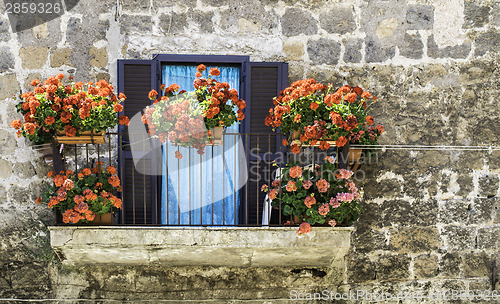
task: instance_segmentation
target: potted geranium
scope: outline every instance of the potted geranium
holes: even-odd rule
[[[105,171],[101,162],[97,162],[96,168],[85,168],[77,174],[69,170],[56,173],[50,171],[48,176],[53,178],[53,185],[48,186],[42,197],[36,199],[36,204],[45,204],[50,208],[56,210],[56,214],[61,215],[63,223],[76,223],[113,224],[113,216],[115,212],[122,208],[122,200],[116,196],[117,192],[121,192],[120,180],[116,174],[116,169],[110,165]]]
[[[372,104],[378,99],[359,87],[342,86],[335,91],[331,84],[327,86],[317,82],[313,79],[303,79],[295,82],[289,87],[282,91],[279,96],[274,98],[275,107],[270,109],[270,113],[266,118],[265,124],[275,129],[280,128],[281,132],[289,137],[283,144],[290,143],[292,152],[299,153],[301,145],[318,145],[323,150],[327,150],[332,144],[339,148],[346,146],[350,142],[354,144],[365,144],[369,142],[365,139],[369,136],[368,127],[373,124],[373,119],[368,114]],[[383,131],[383,127],[377,127],[378,134],[375,138],[370,137],[370,144],[376,143],[378,137]]]
[[[210,69],[208,78],[203,78],[202,74],[207,67],[200,64],[197,68],[196,78],[193,83],[194,92],[179,91],[179,87],[176,83],[169,86],[162,85],[160,94],[153,89],[149,94],[149,98],[153,101],[152,105],[146,108],[142,120],[148,127],[148,131],[151,136],[156,136],[163,143],[168,139],[171,143],[187,147],[191,146],[197,149],[199,154],[203,154],[205,146],[221,138],[223,128],[230,126],[244,118],[243,110],[246,106],[245,101],[238,98],[238,93],[236,89],[231,89],[227,82],[219,82],[213,77],[220,76],[220,71],[216,68]],[[176,153],[176,157],[181,158],[182,153]]]
[[[354,172],[344,169],[336,170],[333,157],[327,157],[326,162],[322,164],[303,166],[289,163],[285,168],[279,169],[277,179],[272,182],[271,186],[263,185],[262,190],[268,193],[268,197],[271,202],[272,207],[280,209],[284,217],[290,219],[286,224],[300,224],[298,234],[308,233],[313,225],[345,226],[357,220],[363,209],[359,203],[360,193],[351,178]]]
[[[25,137],[36,144],[50,143],[55,136],[59,143],[104,143],[104,130],[114,127],[118,124],[128,125],[129,119],[125,116],[116,114],[123,110],[121,103],[126,99],[125,95],[120,93],[118,97],[113,93],[114,88],[103,79],[94,84],[90,82],[85,84],[81,82],[74,83],[71,76],[65,85],[62,81],[65,76],[61,73],[56,76],[50,77],[43,82],[36,79],[31,82],[33,90],[20,95],[20,101],[16,106],[17,111],[24,115],[24,123],[18,119],[13,121],[11,125],[17,130],[17,135]],[[83,139],[82,134],[87,137]]]

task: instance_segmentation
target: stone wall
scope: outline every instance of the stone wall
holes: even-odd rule
[[[129,0],[111,1],[81,0],[72,10],[61,17],[23,32],[12,33],[4,7],[0,8],[0,234],[0,298],[106,298],[125,299],[158,298],[183,299],[210,298],[219,303],[231,303],[230,299],[288,299],[291,288],[307,292],[337,289],[328,281],[327,269],[244,269],[199,267],[171,268],[152,265],[141,267],[67,268],[59,265],[48,245],[47,225],[52,224],[52,216],[44,207],[33,204],[48,170],[39,152],[23,139],[17,139],[9,123],[16,116],[12,95],[27,87],[32,78],[72,72],[78,80],[108,79],[116,85],[116,60],[122,58],[149,59],[156,53],[249,55],[252,61],[285,61],[290,64],[289,81],[310,77],[337,85],[359,85],[380,98],[373,115],[387,130],[381,138],[382,144],[457,145],[499,145],[498,108],[499,83],[500,4],[493,0],[460,1],[456,0],[375,1],[275,0],[221,0],[147,1]],[[347,261],[347,283],[340,289],[378,292],[433,292],[450,290],[500,290],[499,283],[492,287],[493,263],[499,263],[500,151],[464,151],[444,150],[388,150],[380,152],[378,161],[362,167],[366,212],[357,223]],[[416,304],[422,300],[407,300]]]

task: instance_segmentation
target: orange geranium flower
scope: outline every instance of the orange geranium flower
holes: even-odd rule
[[[299,166],[293,166],[295,167],[291,167],[289,171],[289,174],[291,178],[296,178],[301,176],[302,174],[302,168]]]
[[[83,213],[89,210],[89,207],[85,202],[81,201],[81,202],[76,205],[75,204],[74,210],[78,212]]]
[[[287,183],[286,190],[289,192],[293,192],[297,190],[297,187],[294,181],[290,181]]]
[[[85,219],[88,221],[93,221],[95,218],[95,213],[89,210],[88,209],[85,213]]]
[[[121,112],[123,110],[123,106],[120,104],[118,103],[114,105],[113,110],[116,112]]]
[[[219,76],[220,74],[220,70],[217,68],[211,68],[209,72],[210,75],[215,76]]]
[[[205,71],[206,70],[206,66],[202,64],[201,64],[197,66],[197,71],[201,73]]]
[[[313,102],[310,104],[310,108],[315,111],[317,108],[318,110],[319,105],[317,104],[319,103]]]
[[[128,117],[124,115],[120,115],[119,118],[119,124],[128,126],[130,123],[130,121]]]
[[[314,196],[307,196],[304,201],[304,204],[309,208],[311,208],[316,202],[316,198],[315,200]]]
[[[158,92],[157,91],[153,89],[153,90],[150,91],[148,95],[148,98],[151,100],[157,99],[156,98],[158,94]]]
[[[292,144],[291,149],[291,150],[294,154],[298,154],[300,152],[300,148],[298,144]]]
[[[347,139],[343,136],[341,136],[337,139],[336,144],[337,147],[342,147],[347,143]]]
[[[82,173],[86,176],[90,175],[91,174],[91,170],[88,168],[84,168],[82,171]]]
[[[182,159],[183,157],[182,153],[178,151],[175,151],[175,157],[178,159]]]
[[[323,193],[327,192],[330,185],[325,179],[321,179],[317,181],[316,184],[317,187],[319,192]]]
[[[322,150],[326,150],[330,148],[330,144],[326,141],[321,141],[319,147]]]
[[[17,120],[12,121],[11,126],[16,129],[20,129],[22,126],[21,120],[17,119]]]
[[[299,231],[298,229],[297,233],[300,237],[301,235],[309,233],[311,230],[311,225],[307,222],[302,222],[299,227]]]
[[[108,178],[108,182],[114,187],[118,187],[120,185],[120,181],[118,177],[115,175],[112,176]]]
[[[371,116],[367,116],[366,119],[366,121],[370,126],[374,124],[374,118]]]
[[[65,188],[64,189],[68,191],[74,188],[74,182],[70,179],[66,179],[63,183],[63,185],[61,185]]]
[[[56,175],[53,179],[53,181],[56,186],[57,187],[61,187],[65,180],[65,176],[64,178],[63,176],[58,174],[59,175]]]
[[[116,174],[116,169],[112,166],[108,166],[106,170],[109,174],[114,175]]]

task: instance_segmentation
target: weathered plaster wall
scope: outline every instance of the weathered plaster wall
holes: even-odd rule
[[[291,288],[307,292],[334,289],[325,269],[245,269],[196,267],[182,268],[142,267],[68,268],[59,266],[48,247],[46,225],[52,222],[51,214],[33,201],[40,191],[44,175],[49,169],[43,162],[40,154],[23,139],[16,139],[9,122],[15,117],[13,94],[26,87],[31,79],[71,71],[78,80],[108,79],[116,85],[116,60],[120,58],[150,59],[153,53],[212,54],[249,55],[253,61],[287,61],[290,65],[289,81],[307,77],[336,84],[359,85],[381,98],[374,116],[385,126],[386,132],[381,141],[386,144],[459,145],[499,145],[498,128],[499,90],[500,3],[492,0],[344,1],[205,0],[163,1],[120,0],[118,8],[114,0],[81,0],[71,12],[38,27],[17,33],[11,31],[4,8],[0,8],[0,208],[0,298],[86,298],[149,299],[153,298],[194,299],[212,298],[217,304],[233,298],[287,299]],[[406,291],[421,292],[468,289],[491,290],[492,263],[499,260],[500,151],[429,151],[387,150],[380,154],[378,162],[364,167],[365,213],[356,226],[347,263],[347,289],[396,293]]]

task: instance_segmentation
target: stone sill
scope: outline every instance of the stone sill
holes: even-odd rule
[[[329,267],[335,262],[342,261],[350,246],[350,237],[353,227],[314,227],[311,232],[301,237],[296,235],[297,227],[141,227],[119,226],[49,226],[52,247],[64,264],[75,265],[98,264],[127,265],[137,265],[158,264],[166,266],[219,266],[242,267]]]

